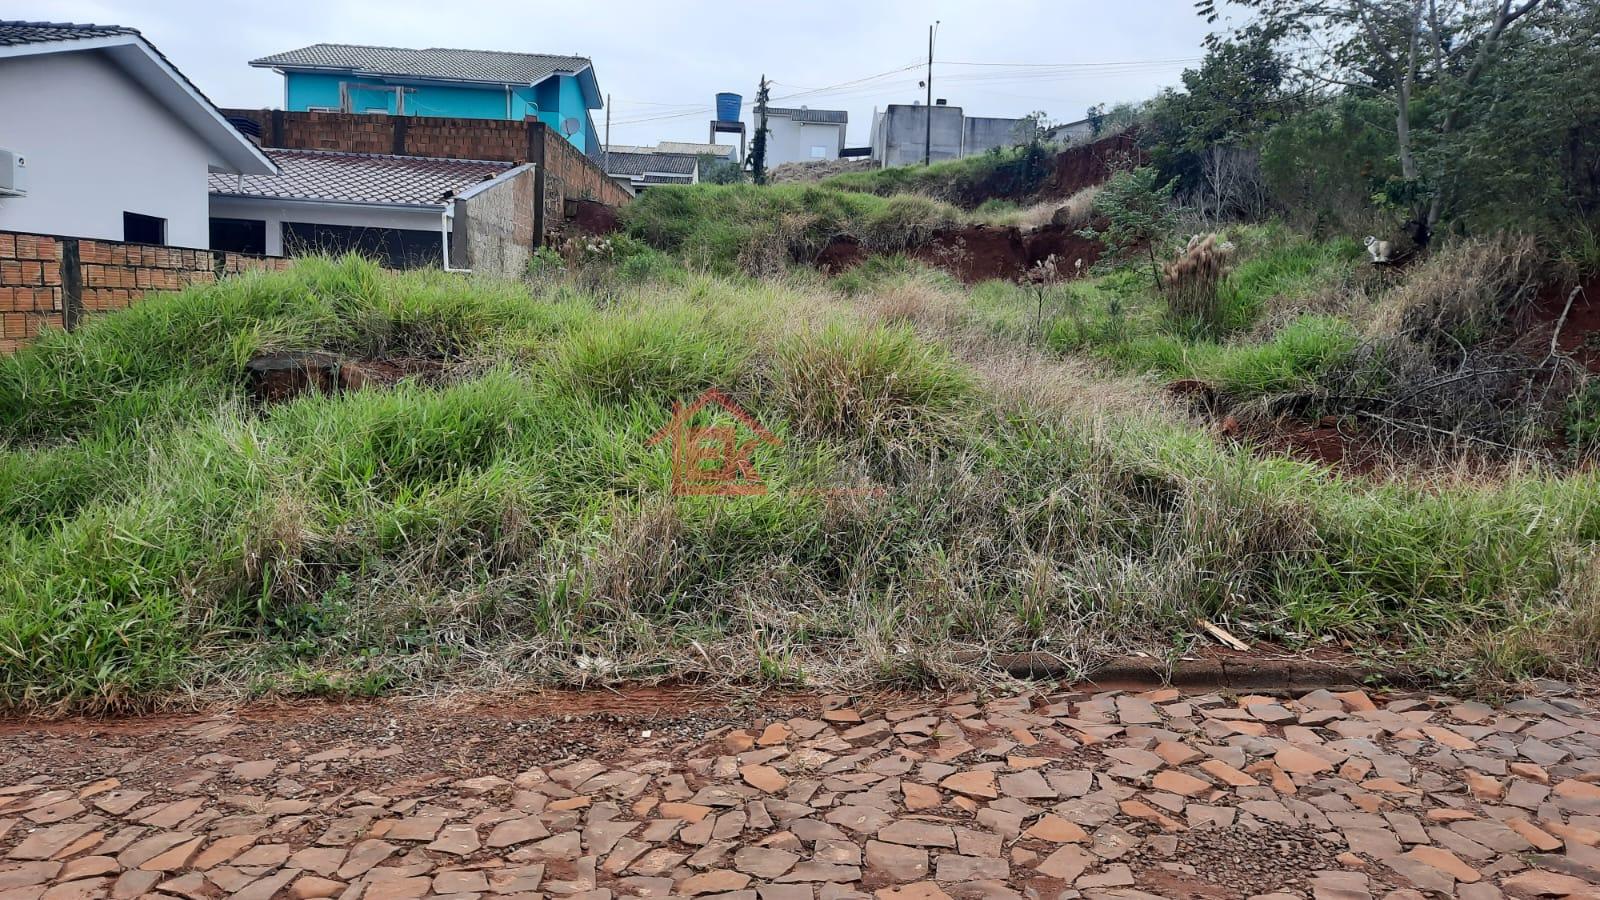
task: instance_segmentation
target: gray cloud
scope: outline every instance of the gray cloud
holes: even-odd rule
[[[579,54],[593,58],[602,90],[613,95],[613,141],[650,144],[658,140],[703,140],[714,92],[732,90],[751,98],[763,72],[775,82],[774,95],[785,104],[849,110],[851,144],[865,143],[873,107],[921,99],[928,24],[940,18],[934,93],[976,115],[1015,116],[1042,109],[1058,120],[1078,119],[1091,103],[1143,99],[1169,84],[1198,56],[1206,27],[1187,0],[1129,0],[1120,4],[1031,0],[817,2],[777,4],[669,3],[628,0],[579,4],[512,4],[475,0],[364,2],[329,0],[114,2],[110,0],[10,0],[6,17],[129,25],[140,29],[220,105],[275,106],[283,102],[280,77],[246,66],[249,59],[322,41],[404,46],[436,46]]]

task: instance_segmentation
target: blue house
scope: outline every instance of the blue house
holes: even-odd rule
[[[590,59],[582,57],[508,52],[447,49],[410,49],[324,43],[252,60],[251,66],[276,70],[285,77],[285,109],[292,111],[329,110],[355,113],[476,118],[520,121],[532,115],[567,137],[582,152],[601,146],[590,112],[603,104]]]

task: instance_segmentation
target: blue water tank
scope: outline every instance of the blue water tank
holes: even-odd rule
[[[739,93],[723,92],[715,94],[716,104],[716,113],[718,121],[738,121],[740,116],[742,97]]]

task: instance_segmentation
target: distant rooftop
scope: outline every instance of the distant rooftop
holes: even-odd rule
[[[588,57],[563,55],[439,48],[414,49],[346,44],[319,43],[303,48],[251,60],[250,66],[270,68],[346,70],[383,76],[486,82],[496,84],[536,84],[555,74],[575,74],[591,67]]]
[[[736,145],[727,144],[661,141],[656,148],[656,152],[698,155],[726,156],[737,149]]]
[[[848,111],[800,108],[767,107],[767,113],[769,117],[773,116],[786,117],[797,122],[806,122],[818,124],[835,124],[844,125],[848,123]]]
[[[479,182],[498,176],[514,167],[512,163],[308,150],[268,149],[262,151],[282,170],[279,176],[254,176],[210,175],[211,194],[309,201],[372,204],[442,206],[450,198]]]
[[[623,153],[653,155],[675,155],[694,156],[709,155],[719,157],[727,157],[736,153],[738,148],[734,145],[726,144],[667,141],[661,141],[655,146],[612,144],[604,148],[613,154]]]
[[[607,174],[615,175],[642,176],[649,173],[688,177],[692,176],[698,161],[694,155],[676,154],[621,152],[614,150],[607,155]]]

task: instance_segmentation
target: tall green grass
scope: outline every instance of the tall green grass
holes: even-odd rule
[[[1545,639],[1580,619],[1572,581],[1600,538],[1596,475],[1521,474],[1499,483],[1418,487],[1347,481],[1297,462],[1258,459],[1179,424],[1076,416],[1007,401],[947,348],[906,328],[865,324],[850,303],[808,286],[673,272],[666,282],[487,283],[427,273],[391,274],[342,258],[163,295],[0,361],[0,701],[15,707],[137,708],[214,693],[394,690],[437,683],[564,682],[664,674],[855,681],[970,677],[956,651],[1046,649],[1081,667],[1116,652],[1174,653],[1188,645],[1197,614],[1250,625],[1248,634],[1298,643],[1348,639],[1466,671],[1485,664],[1473,636],[1514,628]],[[674,497],[671,449],[650,441],[680,403],[708,386],[724,389],[780,438],[749,451],[768,494],[744,497]],[[245,396],[243,362],[268,349],[436,356],[442,378],[255,407]],[[1528,639],[1516,671],[1555,671],[1592,657],[1592,646]],[[1265,384],[1294,366],[1264,358],[1230,376]]]
[[[835,237],[850,236],[874,251],[897,252],[917,244],[935,229],[960,222],[962,214],[952,207],[920,196],[881,197],[816,185],[700,185],[653,188],[627,207],[623,217],[628,234],[657,249],[678,255],[693,265],[728,274],[752,269],[752,258],[808,263]]]

